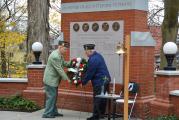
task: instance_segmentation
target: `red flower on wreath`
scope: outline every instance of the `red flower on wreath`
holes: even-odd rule
[[[72,59],[71,62],[71,66],[74,68],[76,66],[77,60],[76,59]]]

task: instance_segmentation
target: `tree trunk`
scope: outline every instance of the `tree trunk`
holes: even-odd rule
[[[27,42],[27,51],[28,55],[32,53],[32,49],[31,47],[34,42],[38,41],[42,43],[43,44],[42,59],[43,63],[46,63],[47,61],[49,50],[49,22],[48,24],[49,18],[49,0],[28,0],[28,25]]]
[[[178,29],[178,18],[179,4],[179,0],[164,0],[164,20],[162,26],[162,39],[163,37],[162,43],[162,47],[166,42],[171,41],[176,42],[176,40]],[[165,56],[163,52],[163,47],[161,50],[161,62],[160,69],[163,69],[164,66],[166,66],[166,61]]]
[[[0,77],[5,78],[7,78],[7,67],[6,62],[7,64],[5,52],[5,48],[2,48],[0,52],[1,54],[1,76]]]

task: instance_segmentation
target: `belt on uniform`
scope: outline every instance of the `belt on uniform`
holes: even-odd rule
[[[103,79],[101,80],[108,81],[109,81],[109,77],[105,76],[101,78]]]

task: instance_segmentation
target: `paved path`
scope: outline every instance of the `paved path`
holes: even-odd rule
[[[58,111],[64,115],[63,117],[58,117],[51,119],[53,118],[41,118],[43,111],[44,110],[39,110],[39,111],[31,113],[24,112],[20,112],[4,111],[0,111],[0,120],[86,120],[87,117],[91,116],[91,113],[83,112],[76,111],[66,110],[60,110]]]
[[[49,118],[41,118],[43,111],[44,110],[40,110],[36,112],[30,113],[25,112],[21,112],[5,111],[0,111],[0,120],[86,120],[86,118],[91,116],[92,114],[90,113],[77,111],[67,110],[63,110],[59,109],[58,111],[64,115],[63,117]],[[122,118],[118,118],[115,120],[122,120]],[[107,118],[105,119],[100,119],[103,120],[107,120]],[[132,119],[135,120],[139,120],[137,119]]]

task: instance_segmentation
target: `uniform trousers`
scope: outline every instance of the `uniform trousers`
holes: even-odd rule
[[[93,116],[95,117],[99,117],[105,114],[107,102],[107,99],[103,98],[95,97],[96,95],[100,95],[102,90],[102,86],[97,86],[93,87]],[[108,91],[109,84],[105,84],[107,85],[104,85],[104,92]]]
[[[45,84],[45,89],[46,97],[45,106],[45,110],[43,114],[43,115],[48,116],[56,116],[54,115],[58,114],[58,110],[56,105],[58,94],[58,87],[53,87]]]

